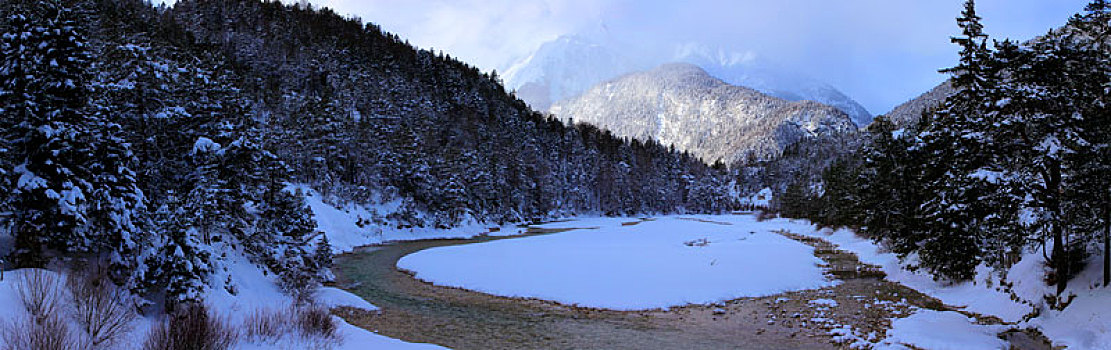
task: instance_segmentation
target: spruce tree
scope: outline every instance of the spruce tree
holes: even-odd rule
[[[944,105],[930,115],[910,151],[921,154],[924,165],[923,183],[931,194],[922,205],[924,216],[919,224],[927,232],[918,243],[922,266],[940,276],[955,280],[966,280],[971,278],[981,256],[983,239],[986,234],[980,226],[981,220],[989,214],[991,208],[978,200],[989,189],[990,183],[977,175],[988,162],[985,150],[992,141],[985,138],[985,128],[991,124],[991,100],[994,95],[994,84],[998,79],[998,72],[991,70],[991,51],[986,47],[987,38],[972,0],[968,0],[957,22],[962,31],[962,35],[952,38],[952,42],[961,47],[960,60],[957,66],[941,71],[951,74],[956,93],[945,100]]]
[[[913,130],[905,129],[896,129],[893,123],[883,117],[878,117],[867,129],[867,137],[860,151],[862,169],[857,184],[860,199],[862,232],[873,239],[887,243],[894,252],[903,256],[917,250],[923,231],[919,223],[923,222],[921,207],[926,198],[923,192],[924,184],[921,177],[922,162],[917,159],[918,152],[912,151],[911,146]]]
[[[1086,114],[1081,137],[1093,145],[1094,153],[1081,159],[1080,176],[1082,183],[1078,185],[1092,202],[1091,207],[1098,210],[1094,213],[1102,222],[1103,274],[1103,286],[1111,285],[1111,160],[1111,112],[1098,110]],[[1107,78],[1107,67],[1111,66],[1111,46],[1108,42],[1111,38],[1111,2],[1104,0],[1095,0],[1086,6],[1085,12],[1070,19],[1069,26],[1078,29],[1077,38],[1085,51],[1095,55],[1096,67],[1087,67],[1093,71],[1086,77],[1093,79]],[[1099,109],[1106,109],[1111,103],[1111,96],[1105,93],[1099,96],[1098,102],[1088,105]]]
[[[203,294],[208,287],[208,279],[215,269],[211,247],[202,241],[201,233],[192,221],[196,217],[190,208],[171,194],[166,200],[166,204],[158,209],[154,216],[159,232],[159,247],[157,253],[149,257],[147,264],[152,267],[144,277],[148,293],[156,293],[160,290],[164,290],[165,309],[171,312],[179,306],[203,301]]]
[[[322,232],[319,239],[317,241],[315,250],[313,254],[313,258],[318,274],[319,281],[330,281],[334,279],[334,277],[331,273],[331,269],[334,265],[334,262],[332,248],[326,234]]]
[[[1069,280],[1086,258],[1087,233],[1096,231],[1099,203],[1094,202],[1103,197],[1103,188],[1088,177],[1107,178],[1100,170],[1100,140],[1107,138],[1099,134],[1100,125],[1106,123],[1107,87],[1111,82],[1106,52],[1085,44],[1094,35],[1082,34],[1076,36],[1059,33],[1049,33],[1040,40],[1026,45],[1020,49],[1010,48],[1000,53],[1000,60],[1009,63],[1005,97],[998,105],[1006,116],[998,129],[999,139],[1008,141],[1000,151],[1015,179],[1016,198],[1031,198],[1025,205],[1038,213],[1030,226],[1052,243],[1051,263],[1058,296],[1065,292]]]
[[[117,137],[118,125],[109,122],[111,111],[90,106],[89,72],[92,67],[89,48],[79,28],[82,15],[55,0],[14,4],[15,12],[9,19],[8,30],[0,39],[0,102],[4,114],[1,123],[8,152],[7,181],[14,185],[10,194],[16,243],[15,261],[22,266],[40,266],[52,257],[86,255],[108,259],[113,266],[115,282],[124,283],[126,272],[134,263],[134,249],[141,236],[136,224],[141,213],[144,200],[133,173],[134,159],[125,143]]]

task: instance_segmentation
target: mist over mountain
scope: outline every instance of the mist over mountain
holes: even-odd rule
[[[578,97],[556,103],[552,108],[552,113],[567,121],[591,123],[612,131],[617,135],[645,141],[650,139],[688,151],[708,162],[724,161],[728,164],[778,155],[786,147],[804,139],[836,138],[856,130],[856,126],[847,114],[835,108],[811,101],[789,101],[762,93],[750,88],[732,85],[710,75],[704,70],[690,63],[665,64],[650,71],[629,74],[597,85]]]
[[[694,64],[706,70],[710,75],[720,79],[729,84],[748,87],[789,101],[814,101],[834,107],[848,114],[858,126],[864,126],[871,122],[873,115],[863,106],[831,85],[803,75],[777,68],[760,60],[758,56],[750,52],[743,54],[711,49],[703,45],[687,44],[676,49],[675,61]]]
[[[711,75],[730,84],[749,87],[764,93],[790,101],[810,100],[833,106],[845,112],[859,125],[865,125],[871,121],[872,115],[859,103],[830,85],[812,78],[780,69],[760,60],[755,54],[732,52],[697,44],[679,45],[670,52],[662,54],[636,53],[634,49],[620,48],[614,43],[602,44],[582,36],[563,36],[544,44],[532,54],[511,66],[505,72],[506,87],[517,91],[517,96],[537,110],[544,110],[560,100],[577,96],[595,84],[635,71],[647,70],[657,65],[672,62],[685,62],[701,67]]]
[[[506,70],[505,79],[508,88],[516,90],[518,97],[525,101],[536,110],[544,111],[557,101],[578,95],[597,83],[648,66],[639,64],[611,49],[579,36],[561,36],[555,40],[545,43],[533,54]]]

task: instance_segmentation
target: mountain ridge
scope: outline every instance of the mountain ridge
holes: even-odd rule
[[[507,88],[515,91],[517,96],[534,108],[540,110],[548,110],[553,103],[582,94],[596,84],[633,72],[651,69],[659,65],[673,62],[694,64],[702,68],[712,75],[730,84],[749,87],[770,95],[791,101],[811,100],[836,107],[847,113],[859,127],[868,124],[873,118],[872,114],[857,102],[830,85],[802,75],[774,68],[763,62],[754,54],[714,50],[702,45],[692,44],[680,45],[671,53],[663,55],[629,55],[609,45],[600,44],[586,37],[575,35],[565,35],[543,44],[528,56],[507,68],[504,75]]]
[[[710,75],[703,68],[687,63],[664,64],[650,71],[631,73],[597,85],[579,97],[559,102],[550,111],[563,120],[590,123],[613,131],[615,135],[645,141],[650,139],[688,151],[707,162],[721,161],[730,164],[775,156],[787,146],[803,139],[836,137],[853,132],[857,129],[847,114],[835,108],[811,101],[789,101],[764,94],[752,88],[732,85]]]

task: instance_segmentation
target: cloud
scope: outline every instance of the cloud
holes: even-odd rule
[[[398,33],[417,46],[441,50],[488,70],[505,66],[512,60],[526,54],[544,42],[563,34],[575,32],[596,23],[606,9],[611,8],[620,2],[608,0],[543,0],[539,1],[499,0],[318,0],[313,3],[333,8],[341,13],[351,13],[382,26],[385,30]]]
[[[954,64],[957,50],[948,41],[957,31],[954,19],[962,8],[963,0],[491,0],[310,0],[314,3],[382,25],[385,30],[396,33],[419,47],[440,50],[486,70],[507,68],[512,62],[523,57],[543,43],[564,34],[581,33],[604,37],[637,55],[673,53],[679,45],[694,43],[755,56],[832,84],[864,104],[871,112],[879,114],[929,89],[945,78],[936,70]],[[1088,0],[979,0],[977,4],[989,35],[1026,40],[1065,23],[1070,15],[1081,10]]]

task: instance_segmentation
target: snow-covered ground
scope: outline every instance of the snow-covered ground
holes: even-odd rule
[[[857,236],[852,231],[843,229],[835,231],[810,229],[795,233],[821,238],[837,245],[841,249],[855,253],[861,262],[880,266],[887,275],[887,279],[904,285],[936,298],[949,305],[962,307],[967,311],[998,317],[1007,322],[1017,322],[1030,311],[1030,307],[1011,300],[1010,295],[996,288],[991,288],[986,280],[992,278],[990,270],[985,268],[979,269],[975,282],[952,284],[936,281],[929,275],[922,272],[913,272],[905,269],[895,254],[886,251],[870,240]],[[778,219],[772,221],[777,222],[786,220]],[[992,284],[997,288],[999,284]],[[797,224],[802,221],[793,221]]]
[[[886,338],[878,347],[884,347],[896,349],[904,349],[906,344],[918,349],[945,350],[988,349],[1008,349],[1008,344],[997,337],[998,333],[1004,331],[1007,327],[997,325],[993,326],[977,325],[975,320],[956,312],[946,311],[921,310],[908,317],[894,320],[891,329],[887,332]]]
[[[236,264],[230,270],[239,275],[235,279],[241,292],[233,296],[222,289],[210,291],[207,301],[212,310],[233,327],[243,324],[246,318],[257,310],[281,310],[291,303],[289,298],[280,292],[269,278],[256,271],[252,264]],[[409,343],[379,335],[345,323],[341,318],[332,316],[337,325],[338,340],[306,339],[296,335],[287,335],[277,339],[249,339],[243,336],[234,344],[233,349],[289,349],[320,348],[321,344],[333,349],[443,349],[434,345]],[[17,291],[17,284],[23,275],[33,272],[27,269],[7,271],[0,285],[0,324],[9,325],[24,317],[26,312]],[[128,349],[142,344],[149,330],[161,320],[155,316],[145,317],[139,316],[131,322],[131,330],[116,343],[121,348]],[[317,296],[325,306],[348,306],[374,310],[374,306],[355,296],[335,288],[323,288]],[[74,320],[63,317],[63,321],[70,322],[70,330],[79,328]],[[49,278],[64,279],[61,274],[47,271]],[[68,300],[63,288],[61,301]],[[5,341],[0,338],[0,347]]]
[[[300,185],[297,189],[305,193],[307,203],[313,213],[318,225],[318,230],[325,232],[335,254],[349,252],[357,247],[384,242],[442,238],[469,238],[480,234],[501,235],[512,235],[524,232],[514,225],[501,226],[482,224],[468,224],[450,229],[420,228],[406,228],[402,229],[377,225],[372,222],[376,215],[372,210],[378,210],[380,214],[395,209],[388,205],[372,208],[351,204],[344,205],[338,208],[326,202],[319,193]]]
[[[241,256],[233,256],[229,270],[239,293],[233,295],[223,289],[211,289],[205,299],[209,306],[227,317],[230,324],[234,325],[243,324],[248,316],[256,310],[281,310],[293,301],[279,289],[273,275],[266,276],[254,265]],[[361,328],[346,323],[342,318],[331,316],[337,325],[338,341],[327,343],[328,348],[340,350],[345,349],[443,349],[434,345],[409,343],[373,333]],[[377,311],[377,307],[361,298],[343,290],[329,287],[321,287],[314,297],[318,304],[329,307],[346,306]],[[305,339],[287,336],[276,340],[256,341],[244,338],[234,349],[286,349],[319,348],[315,339]],[[216,278],[228,278],[219,274]]]
[[[1069,287],[1065,294],[1076,294],[1075,298],[1068,307],[1060,311],[1043,308],[1041,315],[1025,324],[1039,328],[1058,345],[1063,345],[1071,349],[1111,349],[1111,287],[1102,286],[1102,256],[1097,255],[1091,258],[1091,262],[1083,272],[1069,282]],[[1041,303],[1043,296],[1055,293],[1055,289],[1038,282],[1044,274],[1045,260],[1041,252],[1031,252],[1024,255],[1023,259],[1010,270],[1007,279],[1017,282],[1013,290],[1021,298]]]
[[[664,217],[630,226],[621,225],[636,218],[585,218],[542,225],[546,228],[586,228],[558,234],[426,250],[401,259],[398,266],[417,272],[419,279],[501,295],[535,297],[579,305],[621,309],[645,309],[693,303],[702,304],[746,296],[767,295],[789,290],[816,288],[833,284],[823,276],[811,248],[773,233],[777,229],[821,238],[857,254],[862,262],[882,266],[887,278],[969,311],[1016,323],[1016,328],[1037,327],[1057,345],[1075,349],[1111,349],[1111,289],[1101,286],[1101,264],[1093,263],[1072,281],[1068,293],[1077,297],[1064,311],[1046,309],[1043,297],[1054,292],[1040,281],[1046,270],[1041,252],[1030,252],[1005,275],[1014,284],[1013,295],[1038,307],[1041,315],[1027,321],[1022,320],[1033,308],[1015,301],[1000,286],[998,274],[982,267],[973,283],[949,284],[936,281],[923,273],[906,270],[896,256],[846,230],[817,230],[806,221],[778,219],[757,222],[752,215],[688,216]],[[326,233],[336,253],[347,252],[358,246],[396,240],[472,237],[479,234],[510,235],[524,231],[514,226],[492,227],[476,224],[449,230],[388,228],[366,223],[374,216],[371,209],[355,206],[337,208],[324,202],[318,194],[309,191],[307,198],[321,229]],[[893,328],[879,340],[844,329],[836,335],[845,339],[864,338],[875,348],[903,348],[905,344],[924,349],[973,348],[1000,348],[1002,343],[994,336],[1002,327],[978,325],[959,313],[918,310],[912,316],[893,321]],[[265,275],[241,255],[229,254],[223,262],[230,269],[214,274],[213,280],[226,280],[230,272],[237,294],[219,288],[208,290],[207,301],[233,324],[241,322],[254,310],[282,308],[292,301],[277,288],[274,277]],[[442,348],[434,345],[406,343],[353,326],[336,317],[340,339],[328,344],[337,349],[419,349]],[[10,322],[25,313],[13,286],[24,271],[6,271],[0,287],[0,325]],[[349,306],[371,310],[377,309],[359,297],[335,288],[321,288],[315,298],[324,307]],[[235,349],[296,349],[315,345],[294,337],[264,341],[241,340]],[[158,319],[140,316],[124,343],[139,344]],[[836,309],[836,301],[816,300],[817,305]]]
[[[227,270],[217,270],[211,277],[211,281],[230,281],[234,294],[223,288],[212,288],[206,291],[204,298],[209,308],[233,327],[241,325],[256,311],[280,311],[287,308],[294,301],[279,289],[275,275],[266,275],[240,252],[228,251],[222,262]],[[416,239],[442,237],[466,237],[481,233],[484,228],[478,226],[449,230],[396,230],[383,232],[372,225],[361,227],[355,223],[360,219],[370,217],[353,206],[344,211],[323,203],[319,195],[310,191],[307,200],[317,219],[319,229],[325,232],[337,253],[348,251],[358,246],[392,240]],[[258,340],[241,337],[232,349],[293,349],[316,348],[345,349],[444,349],[435,345],[410,343],[376,334],[346,323],[341,318],[333,316],[337,329],[338,340],[305,339],[290,335],[275,339]],[[15,289],[21,275],[30,272],[25,270],[4,271],[4,278],[0,282],[0,325],[10,324],[27,314]],[[372,310],[378,309],[358,296],[336,288],[322,287],[316,292],[315,301],[320,305],[328,307],[346,306]],[[139,316],[132,323],[130,332],[123,337],[119,344],[138,346],[142,344],[149,330],[161,321],[157,314],[147,317]],[[65,278],[55,272],[48,272],[57,279]],[[0,237],[0,243],[10,237]],[[0,348],[5,341],[0,338]],[[75,323],[70,329],[76,329]]]
[[[1041,252],[1028,252],[1019,263],[1006,272],[1008,282],[1015,284],[1010,293],[1002,287],[999,273],[981,266],[974,281],[954,284],[935,280],[926,273],[907,270],[895,255],[848,230],[818,230],[806,221],[779,219],[758,222],[750,215],[686,216],[687,217],[732,224],[724,226],[669,217],[633,226],[620,226],[633,219],[613,218],[582,219],[544,225],[548,228],[597,228],[546,236],[424,251],[403,259],[398,266],[418,272],[418,277],[440,283],[502,295],[536,297],[590,306],[618,308],[640,308],[706,302],[729,297],[719,293],[717,299],[697,282],[684,281],[689,287],[682,293],[657,286],[630,288],[638,293],[615,297],[612,291],[607,298],[605,283],[616,280],[607,276],[640,269],[639,277],[645,280],[668,281],[668,273],[683,272],[691,276],[723,278],[738,284],[743,273],[735,273],[726,277],[701,260],[713,254],[729,255],[741,261],[746,250],[741,237],[772,237],[758,234],[781,230],[821,238],[857,255],[862,262],[880,266],[889,280],[903,284],[966,311],[997,317],[1013,326],[980,325],[960,313],[949,311],[916,310],[910,317],[893,320],[893,329],[870,344],[876,348],[904,349],[908,345],[923,349],[994,349],[1007,347],[996,335],[1007,328],[1037,327],[1057,346],[1066,346],[1070,349],[1111,349],[1111,289],[1100,287],[1101,273],[1100,256],[1070,283],[1068,294],[1076,294],[1075,300],[1062,312],[1045,307],[1044,296],[1053,294],[1053,289],[1041,282],[1046,269]],[[710,236],[723,237],[732,247],[721,251],[673,257],[667,251],[681,252],[685,249],[661,249],[650,245],[672,246],[706,237],[710,244],[700,248],[726,247]],[[756,263],[768,270],[768,261],[774,261],[777,273],[786,276],[795,274],[778,272],[781,265],[793,260],[813,264],[812,255],[778,255]],[[1041,311],[1038,317],[1022,320],[1036,308]],[[670,266],[658,267],[660,261],[681,261]],[[555,288],[566,283],[577,283],[579,288]],[[642,289],[647,299],[631,302],[618,299],[640,299]],[[697,268],[675,267],[689,262]],[[545,277],[541,279],[520,277],[537,275]],[[595,278],[597,283],[578,282]],[[605,304],[610,296],[616,302]],[[636,242],[624,245],[632,237]]]
[[[582,306],[624,310],[663,308],[689,304],[707,304],[744,297],[766,296],[788,291],[819,288],[832,285],[819,266],[823,262],[813,255],[813,248],[770,231],[769,227],[758,227],[751,216],[727,217],[737,223],[714,223],[689,220],[684,216],[667,216],[633,225],[622,225],[636,219],[588,219],[540,226],[548,228],[571,227],[598,227],[549,235],[424,250],[402,258],[398,263],[399,268],[415,272],[417,278],[439,285],[458,287],[504,296],[537,298]]]
[[[1065,295],[1075,294],[1076,298],[1065,310],[1057,311],[1046,307],[1044,296],[1055,294],[1055,289],[1042,282],[1046,272],[1045,260],[1041,252],[1027,252],[1018,263],[1006,272],[1007,281],[1014,284],[1012,291],[1018,300],[1027,301],[1029,305],[1015,300],[1000,284],[1000,276],[982,265],[978,270],[974,281],[954,284],[936,281],[923,272],[912,272],[903,267],[895,254],[887,252],[869,240],[857,236],[849,230],[828,230],[816,231],[809,229],[794,232],[822,238],[858,255],[862,262],[881,266],[888,279],[903,284],[954,306],[983,315],[995,316],[1020,328],[1033,327],[1039,329],[1057,346],[1066,346],[1070,349],[1111,349],[1111,287],[1100,287],[1102,276],[1101,256],[1093,256],[1087,268],[1072,281]],[[972,329],[993,334],[998,331],[994,326],[968,324],[962,315],[949,311],[946,315],[933,314],[895,322],[889,340],[896,343],[924,330],[918,341],[907,343],[926,349],[971,348],[943,345],[948,338],[928,329],[940,329],[944,327],[961,327],[967,331]],[[1038,317],[1023,322],[1023,317],[1036,309],[1041,310]],[[770,222],[789,222],[793,225],[804,224],[800,219],[792,221],[777,219]],[[985,342],[983,348],[998,348]],[[920,309],[919,313],[937,313]],[[963,339],[950,339],[959,344]]]

